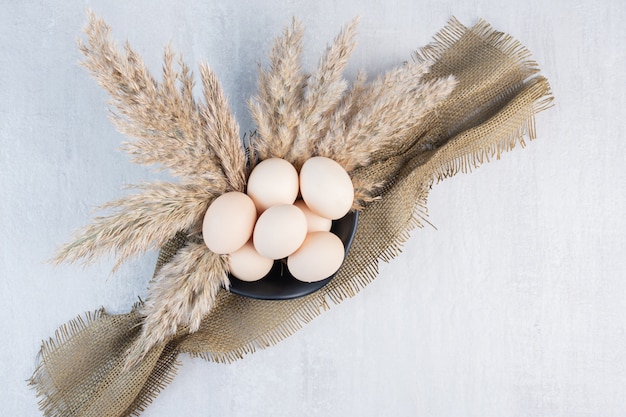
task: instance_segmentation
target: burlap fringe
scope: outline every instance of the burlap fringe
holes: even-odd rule
[[[54,336],[42,342],[42,346],[37,358],[38,365],[35,370],[29,381],[29,386],[35,387],[39,407],[43,412],[45,416],[56,416],[61,417],[67,414],[67,406],[61,401],[62,397],[57,394],[57,386],[48,371],[45,365],[48,357],[56,352],[63,345],[86,329],[93,323],[99,320],[106,315],[105,309],[101,308],[93,312],[88,312],[64,324],[56,330]]]
[[[496,120],[492,118],[479,127],[485,130],[499,133],[484,137],[483,146],[479,149],[459,155],[453,155],[459,151],[450,152],[445,149],[453,147],[455,140],[451,139],[439,152],[434,174],[436,182],[460,173],[467,173],[493,158],[499,159],[502,153],[512,150],[517,144],[525,148],[525,138],[532,140],[536,139],[535,114],[547,109],[553,105],[553,96],[546,78],[539,76],[531,78],[539,72],[538,63],[530,58],[531,54],[529,50],[511,35],[497,31],[481,18],[478,23],[471,28],[471,33],[497,49],[517,66],[526,75],[528,84],[523,94],[531,97],[532,107],[515,113],[506,126],[498,125]],[[463,37],[468,35],[468,28],[453,17],[442,30],[435,35],[432,42],[414,52],[413,57],[416,62],[435,62],[441,59],[444,53]],[[493,102],[501,102],[510,97],[511,93],[519,89],[520,85],[513,85],[496,97]],[[508,103],[501,111],[505,113],[515,108],[514,103]],[[475,135],[475,128],[464,132],[463,136]],[[488,127],[497,125],[497,129]]]
[[[441,149],[432,164],[436,165],[434,180],[437,182],[460,173],[468,173],[485,163],[490,162],[493,157],[500,159],[502,153],[510,151],[518,145],[526,147],[525,139],[534,140],[536,136],[535,121],[535,114],[552,106],[553,102],[551,91],[546,79],[541,76],[529,81],[529,85],[523,94],[532,97],[533,105],[528,111],[518,111],[511,117],[506,125],[499,124],[494,118],[477,127],[463,132],[458,139],[475,134],[477,129],[490,130],[490,126],[500,125],[499,135],[484,135],[483,143],[480,148],[468,153],[457,155],[459,149],[454,147],[453,140]],[[505,105],[503,111],[505,112],[515,108],[514,103]]]
[[[498,49],[505,55],[514,60],[516,64],[529,69],[532,72],[528,75],[536,74],[539,70],[537,62],[530,59],[531,55],[530,51],[516,39],[510,35],[496,30],[485,20],[481,19],[471,28],[472,33],[477,36],[490,45]],[[428,61],[432,62],[440,60],[445,52],[459,40],[462,36],[467,35],[468,28],[458,21],[457,17],[452,17],[448,22],[440,31],[433,36],[433,41],[427,45],[414,52],[413,57],[418,62],[424,62]]]
[[[76,411],[71,404],[66,404],[63,400],[63,396],[59,394],[56,382],[48,370],[48,362],[68,343],[83,332],[88,330],[89,326],[108,316],[103,307],[93,312],[88,312],[60,326],[55,332],[54,336],[42,342],[42,346],[37,358],[38,365],[27,384],[35,389],[39,407],[46,417],[65,417],[69,415],[75,415]],[[165,387],[171,383],[176,375],[180,362],[176,359],[179,352],[175,343],[171,343],[166,346],[161,355],[162,361],[152,371],[142,389],[123,415],[128,416],[138,416],[146,409]],[[139,307],[140,302],[134,304],[133,311]]]

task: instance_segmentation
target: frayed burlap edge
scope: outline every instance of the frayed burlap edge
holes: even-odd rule
[[[76,318],[61,326],[49,340],[43,342],[38,358],[39,363],[28,384],[35,388],[40,408],[45,416],[65,417],[70,416],[89,416],[98,417],[139,415],[173,379],[180,364],[176,359],[179,353],[176,341],[169,341],[158,346],[149,354],[142,366],[131,373],[124,373],[123,368],[126,349],[134,339],[142,319],[137,312],[139,304],[135,305],[129,314],[112,316],[107,314],[103,308]],[[93,336],[94,326],[103,325],[107,328],[115,328],[117,333],[105,335],[124,342],[120,344],[115,340],[112,345]],[[84,337],[89,339],[90,343],[85,343]],[[108,320],[113,323],[102,323]],[[128,383],[129,377],[132,383]]]

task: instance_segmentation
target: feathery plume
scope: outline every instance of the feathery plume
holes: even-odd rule
[[[192,242],[178,252],[172,260],[161,268],[155,277],[150,283],[148,300],[140,307],[141,313],[145,316],[140,337],[129,353],[126,364],[126,370],[137,362],[154,346],[169,337],[175,335],[181,326],[187,326],[190,333],[197,331],[204,316],[212,309],[216,297],[221,288],[229,286],[227,260],[225,255],[219,255],[209,251],[202,241],[197,243]]]
[[[263,160],[272,157],[284,157],[289,151],[295,138],[297,126],[301,121],[301,107],[308,75],[302,73],[300,59],[302,48],[303,29],[299,21],[293,19],[291,26],[284,29],[283,36],[276,38],[270,56],[270,68],[268,72],[259,67],[258,95],[250,100],[249,105],[253,117],[257,124],[258,134],[252,143],[259,159]]]
[[[157,249],[162,246],[179,231],[197,231],[209,204],[219,193],[212,191],[210,183],[203,181],[191,184],[153,183],[136,186],[144,192],[127,196],[104,205],[102,209],[114,209],[115,212],[106,216],[96,217],[92,223],[79,230],[70,242],[62,246],[51,261],[55,263],[68,262],[72,263],[84,258],[86,264],[92,263],[96,258],[105,254],[111,254],[117,257],[116,268],[127,259],[151,249]]]
[[[297,167],[302,165],[306,157],[311,154],[316,144],[327,132],[330,121],[329,116],[340,101],[348,85],[342,75],[348,60],[356,45],[355,36],[359,19],[355,18],[343,28],[332,44],[328,46],[325,53],[320,60],[318,67],[313,73],[309,80],[302,105],[302,109],[297,131],[297,135],[289,156]]]
[[[244,192],[246,183],[246,151],[239,137],[239,127],[231,112],[227,101],[217,77],[207,64],[201,64],[200,72],[205,100],[205,105],[201,107],[201,116],[203,120],[203,130],[206,137],[211,138],[211,149],[219,161],[221,169],[229,184],[229,190]]]
[[[137,139],[123,144],[123,149],[133,157],[132,162],[148,165],[156,164],[169,169],[173,175],[191,178],[201,177],[207,172],[219,172],[221,161],[213,151],[220,146],[215,137],[205,135],[203,129],[204,123],[193,95],[193,74],[181,60],[181,72],[174,70],[174,54],[171,47],[165,47],[162,82],[157,82],[147,69],[141,58],[127,43],[122,54],[111,37],[110,28],[90,11],[88,24],[85,29],[87,43],[79,42],[79,47],[85,58],[82,63],[110,96],[110,102],[113,108],[112,120],[120,132]]]
[[[337,140],[343,140],[345,133],[352,122],[354,116],[367,102],[372,90],[371,85],[367,84],[367,77],[364,71],[359,71],[350,89],[345,92],[340,102],[335,110],[329,117],[329,123],[328,130],[323,138],[316,144],[315,153],[321,155],[332,154],[331,147],[333,143],[333,137]]]
[[[422,76],[429,70],[426,64],[408,63],[385,74],[366,87],[360,94],[362,100],[349,125],[345,127],[342,135],[335,136],[328,135],[322,140],[317,149],[319,154],[336,160],[349,172],[361,166],[366,166],[376,153],[407,137],[431,110],[451,93],[456,83],[452,77],[422,83]]]

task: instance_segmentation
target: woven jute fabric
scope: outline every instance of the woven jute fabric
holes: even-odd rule
[[[40,363],[31,380],[37,391],[44,414],[48,416],[115,417],[139,414],[175,375],[177,354],[186,353],[219,362],[231,362],[256,349],[270,346],[289,336],[332,305],[353,296],[377,276],[379,261],[388,261],[398,254],[410,231],[425,222],[427,190],[436,182],[459,172],[467,171],[534,136],[534,115],[550,105],[552,98],[547,81],[539,75],[536,63],[531,61],[527,49],[508,35],[495,31],[482,21],[469,29],[453,19],[435,38],[431,44],[415,53],[414,60],[435,62],[428,77],[437,78],[453,74],[459,83],[451,96],[403,140],[373,156],[371,164],[356,171],[355,177],[371,179],[385,184],[379,199],[367,205],[362,211],[352,248],[337,276],[324,288],[306,297],[282,301],[266,301],[241,297],[224,290],[219,294],[215,307],[204,319],[199,330],[191,335],[184,328],[174,337],[151,350],[144,360],[128,371],[124,371],[125,353],[138,337],[142,319],[135,308],[127,315],[110,315],[101,310],[67,323],[41,348]],[[157,269],[167,262],[187,241],[185,235],[179,234],[161,249]]]

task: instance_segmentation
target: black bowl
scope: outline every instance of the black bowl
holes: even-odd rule
[[[229,290],[233,293],[250,298],[269,300],[284,300],[296,298],[304,296],[319,290],[331,281],[336,274],[320,281],[309,283],[303,282],[298,280],[291,275],[284,260],[279,260],[274,262],[273,268],[265,277],[257,281],[249,282],[243,281],[238,279],[232,275],[229,275],[231,285]],[[352,243],[356,230],[358,219],[358,212],[354,211],[349,213],[342,218],[332,222],[331,231],[339,237],[344,244],[346,257]]]

